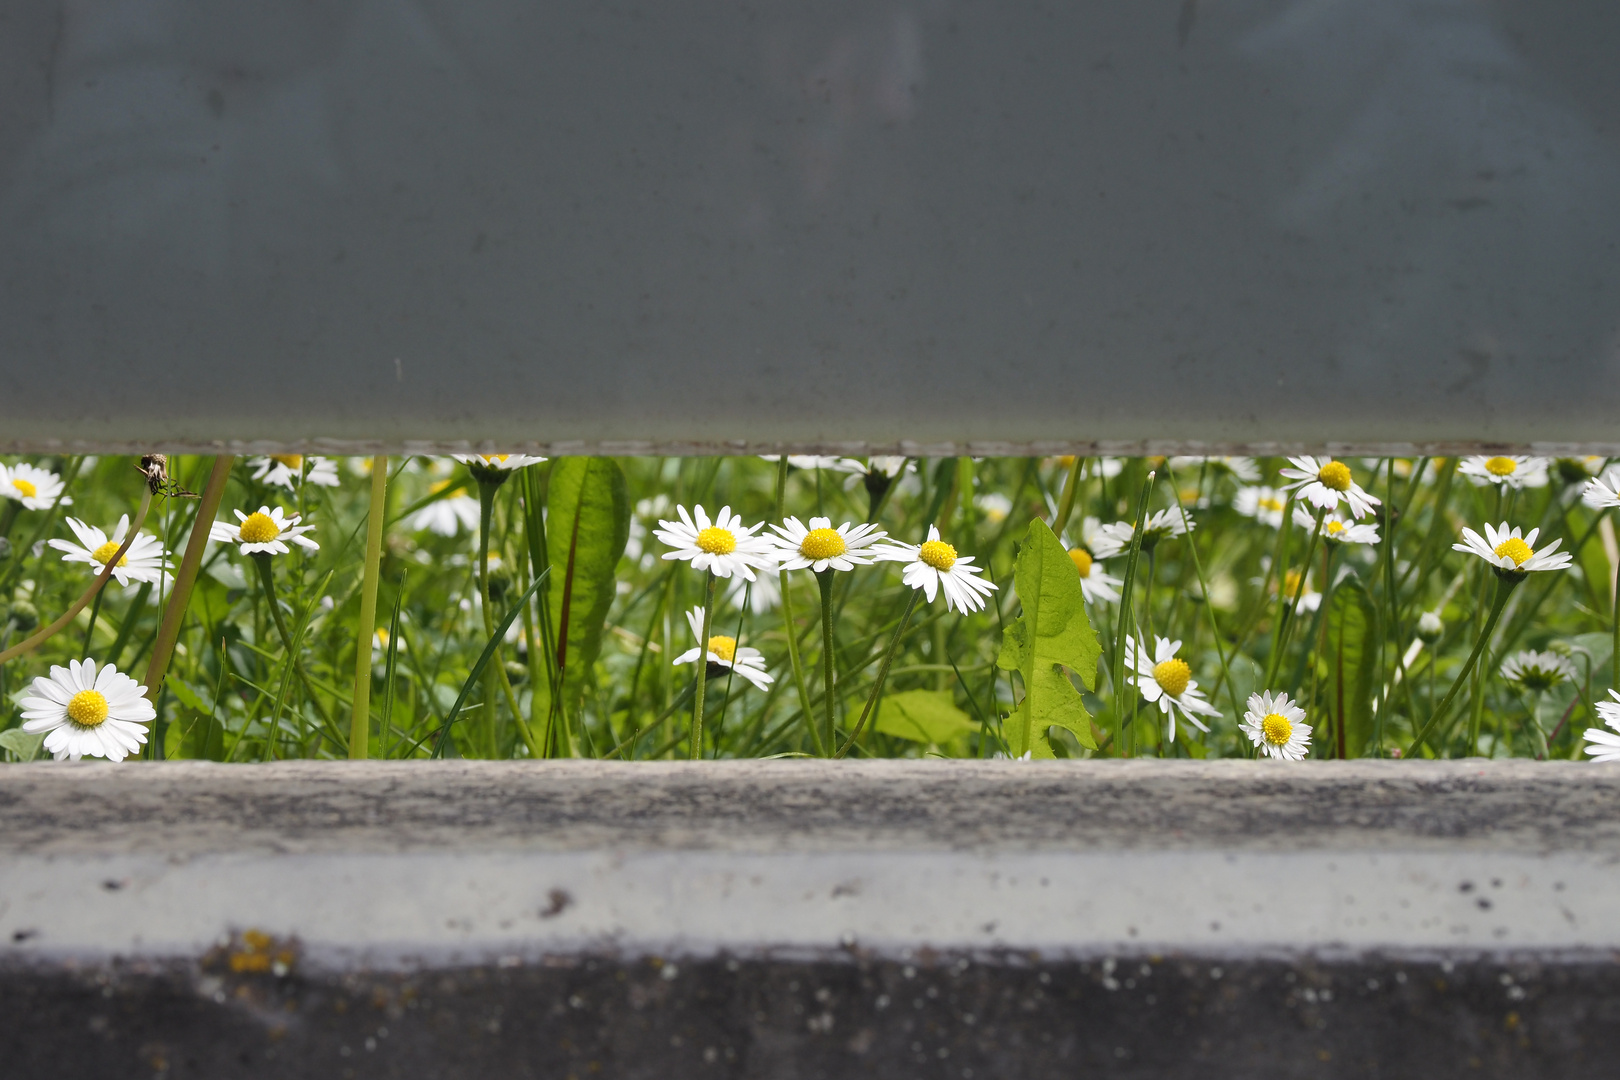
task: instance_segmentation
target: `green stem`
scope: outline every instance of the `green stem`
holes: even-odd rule
[[[798,644],[798,635],[793,611],[789,572],[782,570],[778,572],[781,602],[789,658],[802,713],[806,721],[817,756],[826,756],[814,715],[808,691]],[[785,489],[789,466],[786,454],[778,458],[775,516],[778,522],[785,521]]]
[[[1268,663],[1263,687],[1269,690],[1277,673],[1282,657],[1289,643],[1295,616],[1304,591],[1314,553],[1320,538],[1322,523],[1326,510],[1318,507],[1315,516],[1315,523],[1305,556],[1302,562],[1300,576],[1291,601],[1286,598],[1286,567],[1282,572],[1279,581],[1279,626],[1273,651]]]
[[[205,553],[212,527],[221,502],[234,459],[231,454],[215,457],[210,475],[200,499],[198,510],[186,548],[164,611],[144,681],[147,697],[155,702],[164,679]]]
[[[1491,635],[1512,591],[1523,578],[1516,576],[1498,576],[1497,587],[1491,610],[1484,627],[1465,665],[1455,678],[1447,694],[1415,737],[1407,752],[1406,757],[1414,756],[1430,733],[1444,716],[1473,670]]]
[[[1129,756],[1130,749],[1125,739],[1128,712],[1125,703],[1127,697],[1124,680],[1125,641],[1131,626],[1131,605],[1137,565],[1141,547],[1143,522],[1156,473],[1149,471],[1144,481],[1138,502],[1119,605],[1112,677],[1115,712],[1115,742],[1121,756]]]
[[[820,588],[823,644],[823,689],[825,732],[823,742],[823,753],[828,752],[836,746],[835,667],[834,635],[833,631],[832,594],[835,572],[829,569],[815,573]]]
[[[921,594],[920,590],[913,589],[901,620],[882,659],[877,677],[858,721],[848,739],[836,754],[835,758],[843,758],[854,745],[880,700],[893,658],[903,637]]]
[[[1229,670],[1222,637],[1211,598],[1207,579],[1203,569],[1192,527],[1184,505],[1178,495],[1177,504],[1187,536],[1188,543],[1200,587],[1222,670],[1222,680],[1226,686],[1230,703],[1234,711],[1234,717],[1241,719],[1243,710],[1237,701]],[[1165,468],[1172,489],[1179,491],[1179,486],[1167,457]]]
[[[366,759],[369,755],[370,717],[369,712],[372,660],[372,640],[375,633],[376,607],[386,507],[388,460],[385,455],[378,455],[372,461],[370,499],[363,569],[360,616],[356,629],[355,683],[352,704],[349,752],[350,759]]]
[[[1082,469],[1085,459],[1079,455],[1075,455],[1061,496],[1057,514],[1053,522],[1053,532],[1061,539],[1065,528],[1071,516]]]
[[[703,734],[703,716],[706,694],[708,655],[708,643],[711,637],[713,597],[715,588],[715,576],[712,569],[706,572],[702,626],[699,643],[699,670],[694,700],[689,756],[691,760],[698,760],[702,757]]]

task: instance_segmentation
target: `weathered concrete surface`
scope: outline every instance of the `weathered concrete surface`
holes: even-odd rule
[[[1620,1047],[1620,769],[1581,763],[877,762],[841,765],[799,761],[690,764],[531,763],[16,766],[0,768],[0,1062],[4,1075],[833,1077],[1142,1076],[1609,1076]]]

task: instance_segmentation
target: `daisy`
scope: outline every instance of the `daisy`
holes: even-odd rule
[[[983,513],[988,521],[994,524],[998,524],[1006,519],[1012,508],[1012,500],[1005,495],[998,493],[988,493],[975,496],[973,502],[976,509]]]
[[[1128,638],[1125,643],[1125,665],[1136,674],[1126,680],[1136,684],[1145,702],[1156,702],[1168,720],[1168,740],[1174,742],[1176,735],[1176,715],[1178,708],[1186,719],[1201,731],[1208,732],[1209,728],[1197,718],[1197,714],[1216,716],[1222,715],[1197,692],[1197,682],[1192,680],[1190,666],[1175,655],[1182,643],[1156,636],[1156,644],[1151,659],[1144,643]]]
[[[63,488],[63,483],[58,475],[26,463],[21,463],[10,467],[0,464],[0,496],[20,501],[24,508],[31,510],[48,509],[56,503]],[[72,497],[62,496],[60,500],[61,505],[71,505]]]
[[[1569,553],[1555,553],[1561,544],[1561,538],[1539,551],[1532,550],[1540,529],[1533,529],[1522,537],[1518,526],[1510,529],[1505,521],[1499,528],[1486,523],[1484,538],[1466,526],[1462,531],[1464,542],[1453,545],[1453,550],[1476,554],[1491,564],[1499,576],[1521,578],[1533,571],[1562,569],[1570,565],[1571,557]]]
[[[407,528],[416,531],[429,531],[437,535],[448,537],[454,536],[462,529],[472,531],[478,528],[480,517],[479,501],[462,490],[428,504],[410,516],[405,523]],[[441,478],[430,486],[429,493],[436,494],[448,488],[453,481]]]
[[[1517,456],[1471,456],[1464,459],[1457,469],[1477,486],[1496,485],[1506,488],[1537,487],[1547,486],[1548,478],[1547,458]]]
[[[1279,470],[1282,476],[1296,481],[1284,490],[1298,490],[1298,496],[1320,509],[1333,509],[1343,498],[1355,519],[1367,516],[1381,501],[1360,487],[1354,480],[1348,465],[1340,461],[1309,456],[1300,456],[1288,459],[1294,467]]]
[[[1285,573],[1282,585],[1282,593],[1287,602],[1292,605],[1296,591],[1300,592],[1299,606],[1302,612],[1315,612],[1320,605],[1322,597],[1313,587],[1307,574],[1301,592],[1301,571],[1296,568],[1290,568]],[[1275,594],[1279,584],[1274,580],[1270,584],[1270,591]],[[1257,584],[1262,579],[1254,579]]]
[[[1122,585],[1122,579],[1105,573],[1089,551],[1082,547],[1069,549],[1069,555],[1080,577],[1084,599],[1089,602],[1116,602],[1119,598],[1118,586]]]
[[[1308,751],[1312,727],[1304,723],[1305,711],[1283,694],[1275,694],[1268,691],[1250,695],[1242,729],[1256,747],[1272,758],[1282,760],[1302,760]]]
[[[1200,468],[1206,464],[1229,472],[1238,480],[1244,483],[1254,483],[1260,479],[1260,472],[1253,457],[1189,457],[1177,456],[1170,458],[1169,462],[1172,469],[1183,472]]]
[[[779,577],[770,573],[761,574],[752,582],[747,582],[739,576],[734,578],[725,595],[725,599],[734,606],[741,607],[746,594],[751,614],[760,615],[776,609],[781,603],[781,586]]]
[[[1357,523],[1352,519],[1347,519],[1333,510],[1323,515],[1321,536],[1323,540],[1333,543],[1374,544],[1379,542],[1378,526],[1372,523]],[[1314,529],[1316,525],[1315,517],[1296,503],[1293,512],[1293,519],[1296,525],[1306,529]]]
[[[1185,534],[1195,524],[1189,514],[1184,521],[1182,512],[1178,509],[1167,509],[1148,514],[1143,523],[1142,549],[1150,552],[1161,540]],[[1114,557],[1130,547],[1134,527],[1132,522],[1121,521],[1098,527],[1093,541],[1088,545],[1095,557],[1105,559]]]
[[[1582,491],[1582,500],[1589,506],[1600,509],[1620,507],[1620,465],[1606,469],[1601,476],[1588,481]]]
[[[881,552],[861,550],[887,537],[875,524],[865,523],[853,526],[847,521],[834,530],[828,517],[811,517],[808,527],[795,517],[788,517],[783,526],[771,525],[775,534],[776,557],[782,570],[809,568],[818,573],[831,569],[848,572],[858,565],[868,565],[881,556]]]
[[[834,456],[800,455],[789,455],[787,459],[791,467],[803,470],[825,469],[839,471],[848,471],[843,467],[843,463],[850,460]],[[760,455],[760,459],[774,463],[780,461],[780,455]]]
[[[744,528],[740,517],[732,514],[729,506],[723,507],[713,524],[700,504],[695,509],[695,520],[685,507],[676,506],[680,521],[661,520],[654,534],[660,541],[676,550],[662,554],[664,560],[686,559],[696,570],[711,570],[718,578],[729,578],[735,573],[750,581],[755,580],[754,568],[775,569],[777,561],[770,538],[753,534],[762,527],[760,523]]]
[[[84,756],[103,757],[120,762],[147,741],[146,725],[155,719],[155,711],[141,684],[109,664],[98,668],[95,660],[70,661],[68,668],[53,665],[49,677],[35,677],[27,695],[20,699],[25,732],[32,734],[45,733],[44,747],[58,759],[80,760]]]
[[[291,551],[283,540],[290,540],[309,550],[317,550],[320,545],[310,537],[303,535],[313,529],[313,525],[300,524],[300,514],[286,515],[282,507],[262,507],[249,516],[238,510],[233,511],[239,520],[238,526],[219,521],[213,523],[210,536],[211,541],[237,543],[244,554],[282,554]]]
[[[1588,744],[1584,750],[1585,754],[1592,755],[1595,762],[1620,762],[1620,736],[1597,728],[1587,728],[1584,733],[1584,738]],[[1599,715],[1608,727],[1620,732],[1620,692],[1612,689],[1607,691],[1614,702],[1600,702],[1595,705]]]
[[[735,638],[724,635],[713,635],[707,641],[707,678],[715,678],[729,669],[742,676],[762,691],[774,678],[765,670],[763,656],[756,648],[739,646]],[[704,609],[699,605],[686,613],[694,638],[702,639]],[[673,665],[677,666],[696,661],[702,650],[694,647],[674,659]]]
[[[249,463],[253,470],[252,478],[267,485],[293,488],[302,474],[305,459],[302,455],[292,454],[288,455],[271,455],[252,459]],[[311,456],[309,460],[309,473],[302,478],[317,486],[336,487],[340,484],[336,463],[327,458]]]
[[[1530,691],[1543,692],[1562,682],[1576,678],[1577,673],[1573,663],[1567,658],[1551,652],[1539,652],[1528,650],[1518,652],[1503,662],[1500,669],[1503,678],[1517,684]]]
[[[1232,507],[1238,512],[1273,528],[1281,527],[1288,493],[1266,486],[1239,488]]]
[[[79,540],[79,544],[55,537],[49,541],[49,546],[65,553],[62,561],[88,564],[96,574],[100,572],[122,544],[128,532],[129,517],[126,513],[121,518],[110,540],[102,530],[71,517],[64,519]],[[161,542],[147,533],[140,533],[113,569],[113,575],[125,588],[135,582],[158,583],[169,570]]]
[[[467,465],[474,478],[482,483],[503,484],[515,470],[546,461],[546,457],[515,454],[495,454],[493,455],[453,455],[457,461]]]
[[[846,490],[851,490],[864,481],[869,491],[875,488],[880,495],[903,472],[915,472],[916,464],[905,456],[872,456],[866,462],[853,458],[840,458],[833,468],[850,474],[844,485]]]
[[[974,557],[959,556],[955,548],[941,540],[937,527],[930,526],[927,540],[923,544],[914,546],[891,540],[888,546],[877,551],[877,557],[891,561],[904,561],[903,580],[906,585],[923,591],[928,602],[932,603],[938,592],[943,592],[948,611],[970,612],[982,609],[989,593],[999,588],[993,582],[979,578],[982,568],[973,565]]]
[[[1554,459],[1551,466],[1551,471],[1556,474],[1560,481],[1566,485],[1582,483],[1601,473],[1605,459],[1601,456],[1589,455],[1590,456],[1560,458]]]

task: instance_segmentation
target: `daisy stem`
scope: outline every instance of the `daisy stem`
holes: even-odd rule
[[[698,677],[694,697],[689,756],[690,760],[698,760],[702,757],[703,735],[703,716],[706,694],[708,655],[712,624],[712,611],[715,586],[715,576],[711,568],[706,573],[703,610],[702,629],[699,642]]]
[[[1125,645],[1131,626],[1131,604],[1137,564],[1141,548],[1142,527],[1156,473],[1150,470],[1145,478],[1138,502],[1118,609],[1118,617],[1112,677],[1116,724],[1115,743],[1121,756],[1129,756],[1130,749],[1125,736],[1130,713],[1126,706],[1127,696],[1124,679]]]
[[[166,673],[204,556],[211,532],[235,458],[231,455],[219,455],[214,459],[213,466],[198,505],[198,510],[187,545],[169,595],[144,681],[148,697],[156,702]]]
[[[781,605],[786,633],[788,654],[802,713],[806,720],[817,756],[826,755],[814,717],[799,650],[796,625],[793,613],[789,572],[781,569],[778,573],[780,583]],[[786,454],[779,456],[777,477],[775,516],[778,522],[785,520],[785,489],[789,465]]]
[[[1289,643],[1295,615],[1302,598],[1309,571],[1320,536],[1322,523],[1326,512],[1324,508],[1318,508],[1315,515],[1315,523],[1301,567],[1300,575],[1291,600],[1286,596],[1287,588],[1286,567],[1279,577],[1279,597],[1278,628],[1275,645],[1269,658],[1263,686],[1269,689],[1279,669],[1282,657]]]
[[[880,700],[893,658],[903,637],[921,594],[920,590],[913,589],[901,620],[884,655],[874,684],[858,721],[848,739],[834,756],[842,759],[853,746]]]
[[[1491,635],[1510,595],[1521,578],[1498,576],[1495,596],[1490,613],[1474,647],[1463,668],[1457,675],[1447,694],[1415,737],[1405,755],[1409,758],[1416,755],[1429,734],[1444,717],[1473,670]]]
[[[0,664],[31,651],[66,627],[91,600],[97,597],[117,566],[134,542],[150,508],[152,496],[150,489],[145,489],[143,493],[139,509],[133,524],[121,545],[107,562],[86,590],[69,608],[62,616],[30,637],[0,653]]]
[[[1197,544],[1192,535],[1192,526],[1182,501],[1178,497],[1177,504],[1187,536],[1188,545],[1200,586],[1202,596],[1215,642],[1223,677],[1234,714],[1241,721],[1244,710],[1239,706],[1231,680],[1222,637],[1211,598],[1207,579],[1199,557]],[[1167,458],[1165,468],[1172,489],[1179,492],[1180,488]]]
[[[823,695],[826,731],[822,744],[822,753],[828,753],[836,746],[835,707],[835,661],[832,604],[833,598],[834,571],[830,568],[816,573],[821,596],[823,642]]]
[[[363,569],[360,615],[356,630],[355,682],[352,703],[349,754],[350,759],[366,759],[369,755],[370,717],[369,713],[372,666],[372,642],[375,632],[377,595],[386,508],[388,461],[386,456],[378,455],[372,461],[370,498]]]
[[[105,594],[104,590],[97,590],[96,594],[92,603],[80,660],[88,658],[91,647],[94,631]]]
[[[1075,455],[1063,490],[1061,494],[1058,510],[1053,522],[1053,533],[1061,538],[1071,515],[1085,458]]]
[[[498,644],[492,662],[485,667],[485,708],[478,718],[485,743],[484,749],[490,758],[498,756],[495,703],[497,690],[506,702],[514,722],[533,756],[539,756],[529,725],[525,721],[509,682]],[[482,613],[486,636],[493,641],[495,630],[489,583],[488,550],[495,497],[503,480],[491,481],[479,476],[480,506],[480,541],[478,565]]]

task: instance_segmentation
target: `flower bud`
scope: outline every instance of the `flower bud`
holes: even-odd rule
[[[1430,611],[1422,614],[1419,619],[1416,630],[1417,637],[1424,642],[1431,645],[1439,639],[1444,633],[1444,624],[1437,612]]]

